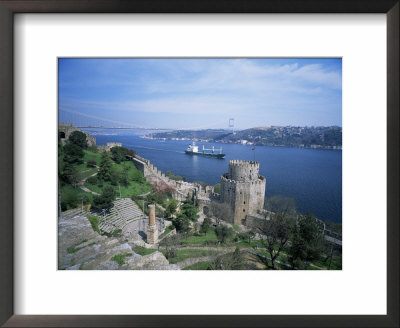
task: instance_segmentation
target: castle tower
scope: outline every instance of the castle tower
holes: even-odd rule
[[[147,231],[147,243],[152,244],[156,244],[158,241],[158,229],[156,224],[155,211],[155,206],[156,205],[152,204],[148,206],[149,208],[149,223]]]
[[[229,204],[234,214],[234,224],[243,224],[243,221],[247,215],[257,214],[258,211],[262,210],[264,206],[264,202],[266,183],[265,177],[259,175],[259,163],[254,161],[232,160],[229,163],[229,171],[221,176],[221,198],[222,202]]]

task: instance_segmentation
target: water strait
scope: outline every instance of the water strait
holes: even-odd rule
[[[312,149],[283,147],[255,146],[236,144],[198,142],[199,148],[203,145],[207,148],[222,148],[226,155],[224,159],[220,159],[187,155],[184,151],[192,141],[185,140],[162,140],[141,138],[128,132],[110,132],[106,135],[95,133],[97,145],[104,145],[108,142],[121,142],[124,147],[135,150],[139,155],[151,161],[156,167],[164,172],[169,171],[186,178],[188,182],[201,181],[213,185],[220,182],[220,176],[228,171],[229,160],[235,159],[250,160],[257,160],[260,164],[260,174],[266,177],[266,197],[281,195],[293,198],[300,213],[305,213],[309,211],[319,219],[342,223],[342,150],[334,150]]]

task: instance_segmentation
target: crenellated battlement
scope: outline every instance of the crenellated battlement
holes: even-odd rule
[[[238,160],[231,160],[229,163],[229,178],[233,180],[239,181],[243,181],[243,180],[247,181],[256,180],[258,179],[259,171],[259,163],[254,161]]]
[[[221,180],[222,180],[227,183],[232,184],[246,184],[244,183],[253,184],[260,184],[264,183],[265,179],[265,177],[261,175],[258,175],[258,179],[257,180],[253,180],[245,181],[246,180],[241,181],[230,179],[228,173],[226,173],[221,176]]]
[[[258,167],[259,169],[259,162],[254,161],[242,160],[230,160],[229,162],[229,166],[243,166],[254,167]]]

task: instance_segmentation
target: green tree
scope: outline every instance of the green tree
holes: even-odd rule
[[[238,237],[242,240],[244,240],[248,242],[248,244],[251,244],[251,240],[255,237],[255,233],[252,231],[248,231],[250,232],[242,232],[238,234]]]
[[[97,166],[97,162],[94,160],[89,160],[87,163],[87,167],[96,167]]]
[[[224,244],[228,238],[232,236],[234,234],[233,229],[223,224],[219,224],[215,229],[215,231],[218,241],[222,244]]]
[[[181,206],[181,213],[186,216],[189,220],[193,222],[197,222],[199,216],[198,215],[198,210],[191,199],[189,195],[188,194],[186,198],[183,202]]]
[[[64,162],[71,164],[82,164],[83,162],[84,153],[81,147],[71,143],[72,144],[67,144],[63,147],[64,153]]]
[[[296,266],[302,266],[302,261],[312,261],[318,259],[323,251],[324,243],[324,238],[323,234],[319,228],[315,218],[309,213],[306,215],[299,216],[297,223],[293,227],[291,233],[291,245],[289,249],[289,262],[293,268]]]
[[[206,217],[203,222],[201,226],[200,231],[202,233],[207,234],[207,233],[209,230],[211,226],[211,219],[207,217]]]
[[[120,179],[120,172],[116,171],[118,170],[112,169],[111,170],[110,181],[112,185],[117,186]]]
[[[75,190],[71,189],[65,189],[61,194],[61,207],[62,211],[64,211],[72,208],[76,208],[79,204],[79,199],[78,194]]]
[[[94,153],[98,153],[98,147],[95,145],[90,145],[92,146],[88,146],[88,150]]]
[[[167,177],[173,180],[179,181],[182,180],[182,177],[178,175],[176,175],[171,171],[167,170],[166,173]]]
[[[179,201],[174,199],[171,199],[168,203],[165,210],[164,214],[166,219],[171,219],[175,213],[178,205],[179,203]]]
[[[109,156],[106,152],[103,152],[101,158],[98,174],[98,178],[105,181],[111,181],[112,169],[112,162]]]
[[[214,186],[214,192],[218,194],[220,194],[221,190],[221,185],[222,184],[218,183]]]
[[[128,152],[128,149],[123,147],[121,147],[115,146],[117,147],[112,147],[110,151],[111,151],[111,155],[113,160],[118,164],[126,160],[127,160],[126,156]]]
[[[288,241],[290,236],[291,227],[289,218],[281,213],[276,213],[271,215],[270,219],[264,221],[264,225],[258,228],[265,237],[261,241],[263,245],[266,249],[270,256],[270,266],[272,269],[276,269],[275,262],[281,252],[284,248]],[[267,265],[269,264],[267,260]]]
[[[181,213],[178,213],[175,218],[172,219],[172,222],[177,231],[184,232],[188,232],[190,228],[190,221],[187,216]]]
[[[136,153],[134,150],[128,149],[127,154],[129,156],[133,157],[137,154]]]
[[[174,258],[176,255],[176,249],[179,245],[181,240],[181,236],[178,234],[176,234],[169,237],[164,238],[159,244],[159,247],[165,247],[165,255],[167,259]]]
[[[81,148],[86,148],[88,147],[87,143],[87,139],[86,134],[80,131],[73,131],[70,135],[68,139],[69,142]]]
[[[144,177],[143,173],[136,169],[134,169],[133,172],[132,176],[132,180],[141,184],[142,184],[146,181]]]
[[[72,165],[68,163],[66,163],[62,174],[62,180],[67,183],[72,185],[72,186],[76,188],[81,180],[81,176],[78,170]]]
[[[124,166],[122,171],[120,175],[120,183],[124,186],[128,186],[129,184],[129,168],[128,166]]]
[[[101,195],[94,197],[92,207],[96,209],[105,209],[110,207],[114,204],[112,203],[115,199],[115,192],[114,188],[110,186],[106,186],[103,190]]]

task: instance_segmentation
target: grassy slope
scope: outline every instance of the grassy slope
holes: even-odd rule
[[[128,178],[130,182],[128,186],[122,186],[124,185],[117,186],[113,186],[108,182],[104,182],[102,188],[97,185],[90,184],[86,181],[85,185],[87,188],[95,192],[100,193],[103,188],[108,185],[112,186],[115,190],[118,197],[120,196],[123,198],[129,198],[134,195],[139,195],[151,191],[151,185],[148,183],[140,183],[136,181],[132,181],[133,177],[137,175],[137,169],[131,161],[127,161],[119,164],[113,162],[113,169],[122,173],[124,166],[130,167],[129,168]]]
[[[216,253],[215,251],[205,250],[184,249],[180,250],[177,250],[176,253],[175,257],[168,259],[170,264],[175,264],[189,258],[194,258],[215,255]],[[166,250],[160,250],[164,255],[166,254]]]
[[[119,164],[113,163],[113,168],[118,171],[121,172],[124,166],[129,166],[129,175],[130,184],[127,186],[116,186],[112,186],[115,190],[117,196],[120,197],[120,189],[122,198],[128,198],[133,195],[137,195],[151,191],[151,186],[148,182],[142,183],[131,180],[140,173],[131,161],[127,161]],[[89,150],[84,150],[84,163],[74,166],[80,173],[81,179],[86,178],[97,172],[99,168],[92,168],[87,166],[87,161],[95,161],[99,165],[101,158],[101,153],[97,153]],[[69,197],[77,197],[80,199],[81,195],[85,195],[89,198],[87,203],[92,201],[93,195],[80,189],[67,184],[61,186],[61,196],[63,200]],[[96,185],[88,184],[86,181],[85,186],[89,189],[95,192],[100,193],[105,186],[111,183],[104,183],[102,188]]]
[[[209,266],[211,265],[212,261],[206,261],[204,262],[199,262],[187,267],[183,268],[183,270],[208,270]]]

